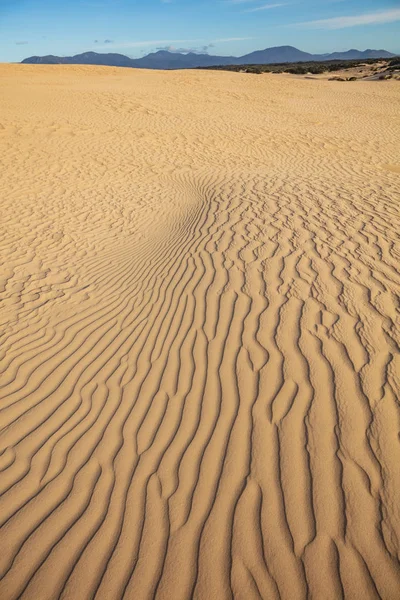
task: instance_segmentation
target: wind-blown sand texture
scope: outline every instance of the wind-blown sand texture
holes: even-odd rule
[[[3,600],[232,599],[397,599],[400,594],[399,300],[400,88],[397,82],[354,84],[219,72],[151,72],[107,68],[3,65],[0,69],[1,219],[1,315],[0,596]]]

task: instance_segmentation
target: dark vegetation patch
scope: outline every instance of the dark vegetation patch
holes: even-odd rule
[[[332,72],[361,67],[365,65],[372,65],[383,62],[381,58],[379,59],[339,60],[333,60],[322,62],[312,61],[308,62],[250,65],[226,65],[206,67],[197,67],[204,69],[220,70],[258,74],[267,73],[288,73],[298,75],[314,74],[315,75],[328,72]],[[400,57],[396,57],[388,61],[388,70],[394,70],[400,69]],[[379,67],[375,67],[377,71]]]
[[[400,69],[400,57],[396,57],[392,59],[391,59],[388,64],[387,70],[391,71],[398,70]]]

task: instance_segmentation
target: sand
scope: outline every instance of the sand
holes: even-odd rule
[[[219,72],[155,72],[93,67],[1,65],[0,70],[1,223],[0,530],[0,596],[3,600],[232,599],[397,599],[400,595],[399,293],[400,289],[400,86],[396,81],[345,83]]]

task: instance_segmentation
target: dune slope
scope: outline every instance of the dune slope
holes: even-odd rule
[[[400,285],[400,85],[396,82],[354,84],[213,72],[148,72],[107,68],[4,65],[0,67],[1,232],[0,309],[0,597],[4,599],[258,599],[396,599],[400,589],[399,301]]]

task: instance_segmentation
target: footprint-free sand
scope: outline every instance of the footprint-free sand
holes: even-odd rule
[[[397,599],[400,595],[400,356],[399,352],[400,236],[400,83],[308,81],[281,76],[202,71],[155,72],[97,67],[1,65],[0,70],[0,597],[4,600],[190,600],[338,600]]]

